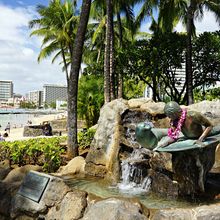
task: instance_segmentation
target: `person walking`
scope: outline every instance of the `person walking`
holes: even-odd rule
[[[10,133],[10,122],[8,122],[8,124],[6,126],[5,131],[9,133]]]

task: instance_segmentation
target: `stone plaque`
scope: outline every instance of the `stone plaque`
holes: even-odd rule
[[[41,174],[36,172],[30,171],[25,177],[21,186],[19,189],[18,194],[19,194],[36,202],[39,203],[44,192],[50,179],[49,177],[42,175]]]

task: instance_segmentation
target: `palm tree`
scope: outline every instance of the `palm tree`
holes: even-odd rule
[[[83,0],[82,7],[80,17],[80,21],[75,15],[75,1],[66,1],[62,4],[62,0],[54,0],[50,2],[48,7],[46,7],[41,5],[37,6],[37,10],[41,17],[40,19],[32,20],[29,24],[30,28],[39,28],[34,30],[31,35],[37,35],[43,37],[42,45],[42,49],[39,55],[38,60],[39,61],[44,58],[50,56],[52,53],[57,52],[52,60],[52,62],[60,56],[62,57],[62,59],[66,76],[68,92],[68,122],[67,120],[68,128],[68,156],[73,157],[78,154],[77,137],[77,95],[79,71],[81,63],[82,53],[82,49],[84,41],[87,24],[90,10],[91,0]],[[70,72],[68,70],[68,65],[71,65]]]
[[[85,39],[86,31],[89,17],[91,4],[91,0],[83,0],[82,6],[79,23],[77,30],[72,53],[73,54],[71,62],[71,66],[70,75],[68,83],[68,142],[69,156],[73,157],[78,155],[77,131],[77,104],[78,88],[79,72],[81,64],[82,57],[83,51],[83,47]]]
[[[113,81],[112,76],[113,78],[113,70],[114,48],[114,37],[113,18],[113,7],[112,0],[106,0],[106,14],[107,18],[106,25],[106,33],[105,48],[105,52],[104,71],[104,83],[105,99],[105,103],[109,102],[112,100],[113,96],[112,94],[113,90],[112,85]]]
[[[35,35],[43,37],[42,44],[42,48],[39,54],[38,59],[39,62],[45,58],[56,52],[52,60],[52,63],[61,56],[63,62],[64,68],[66,75],[67,80],[69,76],[68,71],[68,66],[69,62],[68,61],[71,56],[72,50],[73,41],[75,37],[76,31],[76,27],[78,23],[78,18],[75,14],[75,7],[70,1],[66,1],[63,5],[60,0],[54,0],[49,3],[48,7],[41,5],[37,5],[37,11],[41,17],[40,19],[36,19],[29,22],[29,27],[35,29],[31,34],[31,36]]]
[[[195,28],[194,21],[197,19],[201,19],[204,15],[204,8],[214,13],[218,22],[220,21],[220,0],[180,0],[176,1],[176,0],[170,1],[163,1],[160,6],[160,10],[159,21],[163,27],[167,30],[171,30],[175,25],[180,18],[186,26],[187,34],[186,58],[186,76],[187,86],[186,90],[187,96],[187,104],[191,104],[194,102],[193,93],[193,82],[192,59],[192,37],[195,36]]]
[[[99,21],[99,25],[97,26],[96,30],[93,35],[92,39],[92,43],[95,43],[95,46],[98,46],[97,40],[104,29],[105,33],[105,38],[98,42],[103,42],[105,41],[105,47],[104,70],[104,74],[105,78],[104,83],[105,102],[108,102],[112,100],[117,96],[122,97],[122,76],[117,76],[115,70],[115,52],[116,44],[115,46],[116,37],[120,38],[119,39],[119,46],[122,51],[123,43],[123,31],[124,27],[122,27],[121,15],[120,14],[121,12],[125,13],[126,17],[126,22],[130,24],[130,29],[134,18],[132,8],[131,10],[131,5],[133,5],[133,0],[126,1],[124,0],[117,1],[109,0],[104,1],[96,0],[92,2],[92,15],[95,20]],[[117,14],[117,23],[113,21],[113,16]],[[103,47],[99,44],[99,48],[98,59],[100,56],[100,48]],[[115,33],[116,29],[115,28],[118,24],[118,33]],[[116,88],[118,88],[119,92],[116,92]],[[118,78],[118,85],[116,84]]]

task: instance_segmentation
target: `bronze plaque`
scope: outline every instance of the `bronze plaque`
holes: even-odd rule
[[[25,177],[22,184],[19,189],[18,194],[19,194],[38,203],[39,203],[44,192],[50,179],[49,177],[39,174],[36,172],[34,172],[30,171]]]

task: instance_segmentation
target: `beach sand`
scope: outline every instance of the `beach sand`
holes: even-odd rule
[[[4,140],[8,141],[23,140],[33,138],[37,138],[41,137],[41,136],[35,137],[23,137],[23,132],[24,128],[22,127],[18,127],[20,128],[11,128],[10,131],[9,136]],[[60,113],[58,114],[44,115],[40,115],[33,119],[32,121],[32,125],[38,125],[43,124],[43,122],[47,121],[51,121],[57,119],[65,117],[65,115]],[[5,131],[1,129],[0,132],[2,134],[6,133],[5,132]],[[42,137],[46,137],[44,136],[42,136]]]

